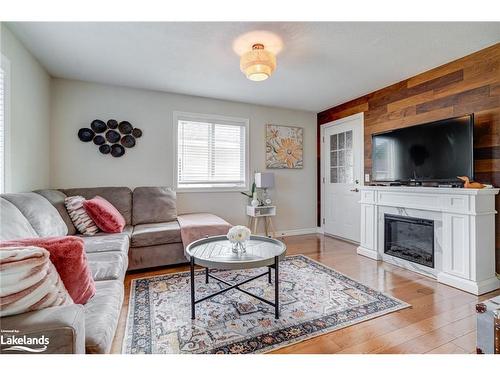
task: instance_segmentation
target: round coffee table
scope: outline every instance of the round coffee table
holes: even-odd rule
[[[195,305],[232,289],[240,291],[274,307],[275,309],[275,318],[279,319],[279,261],[284,258],[286,250],[286,245],[282,242],[278,240],[262,236],[256,236],[252,235],[247,243],[246,252],[237,254],[232,251],[232,245],[225,235],[209,237],[191,243],[186,247],[185,254],[190,261],[191,283],[191,318],[195,320]],[[195,300],[195,284],[194,269],[195,265],[201,266],[205,268],[205,283],[209,282],[210,277],[228,286],[217,292],[199,299]],[[275,297],[274,302],[265,299],[241,288],[242,285],[264,276],[268,276],[268,282],[272,283],[271,269],[274,269]],[[210,273],[209,269],[236,270],[257,268],[268,267],[266,272],[234,284],[228,282]]]

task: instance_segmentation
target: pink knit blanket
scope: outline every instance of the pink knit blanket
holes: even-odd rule
[[[232,225],[221,218],[215,215],[207,213],[195,213],[193,214],[188,214],[180,215],[177,217],[181,230],[181,236],[184,247],[187,247],[191,242],[210,236],[221,235],[225,235],[232,226]]]

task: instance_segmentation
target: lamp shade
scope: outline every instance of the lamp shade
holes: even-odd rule
[[[252,50],[242,55],[240,61],[240,68],[247,78],[253,81],[262,81],[270,77],[276,67],[276,58],[272,53],[264,49],[264,45],[260,44],[253,44]]]
[[[270,188],[274,187],[274,173],[268,172],[266,173],[255,173],[255,179],[256,187],[259,188]]]

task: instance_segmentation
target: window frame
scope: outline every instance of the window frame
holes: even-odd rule
[[[249,131],[249,119],[247,118],[233,117],[214,114],[206,114],[178,111],[173,111],[173,154],[173,180],[176,191],[181,192],[241,192],[249,190],[250,166]],[[192,186],[188,187],[179,187],[178,180],[178,129],[180,120],[194,121],[216,123],[216,122],[231,123],[237,123],[244,127],[245,131],[245,153],[244,174],[245,178],[245,182],[244,186],[213,186],[209,187],[205,186],[201,187]]]
[[[0,193],[8,193],[12,191],[11,180],[11,141],[10,143],[11,125],[11,64],[9,59],[1,53],[1,68],[4,72],[4,114],[4,124],[3,135],[4,139],[3,152],[4,152],[3,159],[3,176],[0,176],[3,180],[4,191],[0,191]]]

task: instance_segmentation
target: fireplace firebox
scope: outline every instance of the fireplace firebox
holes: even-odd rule
[[[384,240],[384,252],[389,255],[429,267],[434,269],[434,221],[432,220],[395,215],[385,214],[384,217],[385,233]]]

